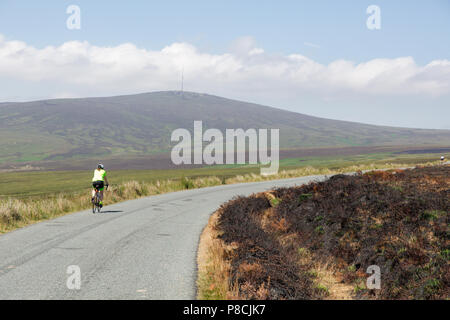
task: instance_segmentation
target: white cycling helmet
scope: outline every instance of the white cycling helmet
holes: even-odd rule
[[[97,167],[99,169],[104,169],[104,165],[101,163],[99,163]]]

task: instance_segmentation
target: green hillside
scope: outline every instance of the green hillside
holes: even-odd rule
[[[202,120],[205,128],[217,128],[223,131],[227,128],[280,128],[280,148],[300,148],[336,146],[433,145],[450,145],[450,130],[425,130],[385,127],[324,119],[263,106],[204,94],[182,92],[157,92],[134,95],[100,98],[65,99],[38,101],[22,103],[0,103],[0,163],[22,161],[32,161],[95,158],[111,156],[135,156],[169,151],[171,149],[170,136],[172,131],[177,128],[184,128],[193,131],[193,120]]]

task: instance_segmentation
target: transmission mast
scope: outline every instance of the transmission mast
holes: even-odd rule
[[[184,66],[182,70],[181,81],[181,91],[183,94],[184,88]]]

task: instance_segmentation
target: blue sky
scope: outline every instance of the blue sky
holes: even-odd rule
[[[410,56],[418,68],[423,67],[433,61],[448,61],[450,57],[450,1],[444,0],[426,1],[350,1],[269,1],[265,0],[227,1],[127,1],[82,0],[74,1],[44,0],[38,1],[0,0],[0,33],[6,41],[20,40],[28,46],[39,50],[49,46],[57,47],[69,41],[86,41],[92,46],[110,48],[130,43],[139,49],[158,51],[175,43],[186,43],[193,46],[200,53],[219,56],[233,51],[238,40],[245,36],[249,39],[251,48],[262,48],[267,56],[288,56],[294,54],[302,55],[318,64],[326,66],[340,60],[350,61],[356,65],[376,59],[395,59]],[[228,90],[204,85],[200,81],[191,87],[196,91],[224,94],[231,98],[238,98],[320,116],[380,124],[422,127],[450,128],[450,95],[445,88],[436,93],[428,93],[423,85],[423,93],[413,96],[408,92],[392,95],[384,88],[381,93],[365,92],[322,95],[320,91],[300,88],[298,94],[279,91],[263,95],[258,93],[252,83],[252,90],[235,92],[231,84]],[[50,92],[50,80],[38,81],[31,77],[10,77],[0,74],[0,84],[6,84],[9,93],[0,94],[0,101],[11,100],[23,100],[57,96],[58,92]],[[90,91],[78,89],[69,90],[56,80],[53,87],[61,92],[68,92],[68,96],[115,94],[120,85]],[[366,26],[366,8],[373,3],[381,8],[381,30],[368,30]],[[66,8],[73,3],[81,8],[81,30],[68,30],[65,26],[67,17]],[[414,77],[436,77],[436,82],[448,81],[448,71],[437,67],[423,75],[421,70]],[[148,91],[162,89],[166,87],[149,85]],[[132,93],[132,86],[116,94]],[[379,111],[387,112],[392,116],[388,118],[379,115]],[[140,86],[136,86],[136,93],[144,89]],[[170,83],[163,78],[160,83]],[[265,63],[273,60],[266,58]]]
[[[403,56],[413,56],[420,65],[435,59],[448,58],[450,51],[450,0],[418,1],[393,0],[385,1],[356,1],[352,0],[330,1],[319,0],[315,1],[231,0],[223,1],[199,0],[187,1],[129,1],[125,5],[123,1],[89,0],[68,1],[52,0],[31,1],[17,0],[1,0],[0,5],[0,32],[9,38],[21,40],[38,47],[57,45],[68,40],[86,40],[100,46],[109,46],[129,42],[150,49],[158,49],[176,41],[186,41],[210,52],[223,52],[238,37],[251,35],[265,51],[284,53],[300,52],[322,63],[328,63],[335,59],[344,58],[359,62],[381,57],[392,58]],[[65,10],[71,4],[79,5],[82,10],[82,30],[74,32],[64,28],[66,17]],[[374,32],[365,27],[366,16],[365,11],[370,4],[378,4],[382,10],[382,29]],[[319,45],[321,50],[304,46],[305,41]]]

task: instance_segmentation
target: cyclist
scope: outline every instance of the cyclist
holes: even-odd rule
[[[103,205],[103,193],[104,187],[108,188],[109,184],[106,176],[106,172],[104,169],[104,165],[100,163],[99,163],[97,167],[98,168],[94,170],[94,175],[92,181],[93,188],[92,193],[92,202],[94,202],[95,192],[96,189],[100,191],[100,202],[99,204],[101,208]]]

